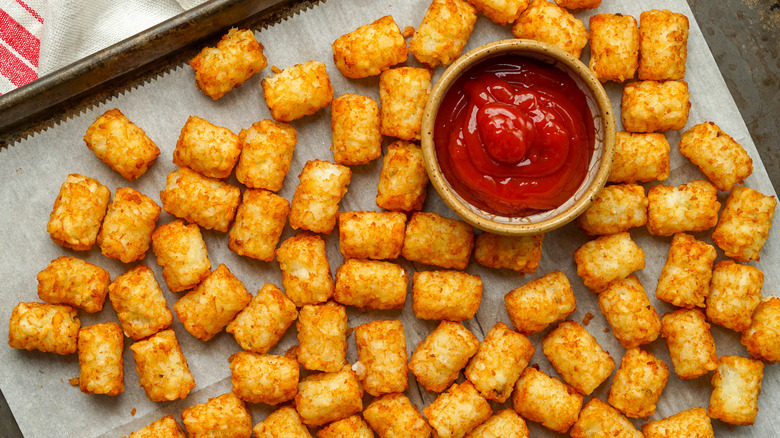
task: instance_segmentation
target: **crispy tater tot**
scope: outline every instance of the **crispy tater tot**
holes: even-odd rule
[[[261,82],[266,103],[274,120],[282,122],[290,122],[315,113],[319,110],[329,105],[333,98],[334,92],[325,66],[322,62],[314,60],[288,67],[280,71],[274,67],[274,75],[264,78]]]
[[[579,323],[572,321],[564,321],[546,335],[542,343],[543,352],[553,367],[564,381],[584,395],[589,395],[610,376],[615,367],[614,361],[606,351],[599,345],[597,340]]]
[[[520,15],[528,6],[530,0],[468,0],[476,8],[477,12],[482,12],[488,18],[500,25],[504,25],[516,22]]]
[[[144,130],[133,123],[118,109],[110,109],[100,116],[89,127],[84,136],[84,140],[88,148],[93,151],[98,158],[128,181],[132,181],[143,175],[154,163],[160,152],[156,144],[145,134]]]
[[[350,182],[352,173],[349,167],[320,160],[313,160],[306,163],[299,176],[300,182],[296,189],[292,199],[289,219],[292,229],[304,229],[319,233],[329,234],[336,224],[339,212],[339,203],[347,192],[347,188]]]
[[[222,37],[215,47],[206,47],[188,63],[195,71],[196,86],[208,96],[215,100],[237,87],[267,66],[267,61],[263,53],[263,46],[256,40],[253,31],[233,28]]]
[[[476,353],[479,346],[479,342],[475,335],[460,323],[447,321],[442,321],[437,328],[416,346],[411,356],[408,366],[419,382],[429,391],[440,392],[449,387],[457,378],[460,372],[464,368],[471,357]]]
[[[742,333],[740,341],[746,347],[749,354],[753,357],[763,361],[768,364],[780,362],[780,298],[773,296],[768,296],[761,301],[754,311],[752,318],[751,325]]]
[[[661,327],[660,319],[655,309],[650,302],[644,289],[635,275],[631,275],[615,282],[598,295],[598,305],[610,326],[613,333],[624,348],[628,349],[654,341],[659,336]]]
[[[381,148],[382,138],[379,128],[379,106],[375,100],[367,96],[352,94],[344,94],[331,101],[331,122],[333,158],[336,163],[347,165],[356,165],[365,164],[381,156]]]
[[[400,29],[391,16],[387,15],[369,24],[364,25],[349,33],[342,35],[332,45],[334,63],[344,76],[350,78],[363,78],[377,75],[395,65],[406,61],[408,56],[407,46]]]
[[[492,414],[492,408],[486,399],[482,397],[469,381],[459,384],[455,383],[445,392],[441,394],[430,405],[422,410],[433,430],[434,436],[441,438],[462,438],[480,424],[488,419]]]
[[[363,412],[364,417],[374,431],[382,438],[429,438],[432,432],[430,427],[421,413],[403,393],[392,393],[376,398],[367,406]]]
[[[560,6],[572,11],[577,11],[585,9],[593,9],[599,7],[601,3],[601,0],[555,0],[559,7]]]
[[[622,182],[627,183],[644,182],[657,180],[662,181],[668,178],[670,171],[670,146],[664,135],[660,133],[633,133],[620,131],[616,133],[615,155],[608,181],[618,183]]]
[[[165,189],[159,193],[165,211],[175,216],[186,220],[191,223],[195,223],[204,228],[227,232],[229,227],[235,216],[241,195],[240,189],[217,179],[205,177],[187,168],[181,167],[168,175]]]
[[[719,190],[728,191],[732,189],[735,184],[739,184],[752,173],[753,167],[751,158],[745,149],[730,136],[721,130],[718,126],[711,122],[706,122],[694,126],[685,132],[680,139],[679,148],[680,152],[692,162]]]
[[[392,309],[400,309],[404,306],[407,294],[409,276],[407,271],[400,265],[390,262],[374,260],[349,259],[339,267],[336,274],[335,289],[333,295],[334,300],[344,305],[356,306],[362,310],[369,309],[385,310]]]
[[[532,367],[526,367],[515,386],[515,390],[512,395],[512,403],[515,411],[526,419],[540,423],[545,427],[560,433],[565,433],[576,422],[583,403],[583,397],[576,390],[557,379],[548,375]]]
[[[447,66],[459,57],[471,34],[477,19],[476,9],[464,0],[433,0],[426,12],[421,23],[409,42],[409,51],[413,53],[416,59],[431,69],[440,64]]]
[[[182,412],[182,419],[188,438],[249,438],[252,433],[252,415],[245,403],[234,394],[230,392],[208,400],[208,402],[196,404],[185,408]]]
[[[684,81],[670,81],[660,82],[649,80],[629,83],[624,86],[621,103],[621,119],[624,129],[629,132],[658,132],[682,129],[687,122],[691,104],[688,89],[688,84]]]
[[[644,226],[647,222],[647,213],[648,201],[643,186],[636,184],[617,184],[604,187],[598,194],[585,212],[577,218],[577,224],[587,235],[600,235],[620,233],[634,227]]]
[[[697,378],[717,368],[717,357],[715,343],[710,330],[710,325],[706,321],[704,313],[698,309],[680,309],[664,315],[661,319],[661,334],[666,340],[670,353],[672,364],[679,379],[690,379]]]
[[[172,324],[173,316],[151,269],[144,265],[139,265],[116,277],[109,287],[110,302],[116,313],[125,335],[136,341],[140,340],[168,327]]]
[[[512,28],[512,32],[515,37],[537,40],[557,46],[575,57],[579,58],[584,47],[588,43],[589,34],[584,24],[567,10],[547,0],[532,0],[530,4],[522,13]]]
[[[276,257],[282,272],[282,280],[287,296],[296,306],[300,307],[306,304],[316,304],[325,302],[332,297],[334,290],[334,282],[329,265],[325,248],[325,241],[318,235],[305,232],[296,235],[285,240],[276,251]]]
[[[476,238],[474,253],[475,261],[484,266],[498,269],[503,268],[513,270],[521,274],[535,273],[541,259],[544,234],[539,234],[528,236],[502,236],[484,232]]]
[[[240,351],[229,357],[231,375],[232,391],[241,399],[250,403],[262,403],[273,405],[292,400],[296,394],[300,375],[299,364],[296,359],[278,355],[260,354],[247,351]]]
[[[133,189],[127,188],[118,188],[115,193],[112,201],[109,205],[97,238],[97,243],[105,256],[127,263],[143,259],[150,245],[151,237],[160,214],[161,209],[154,200]]]
[[[659,81],[683,79],[685,75],[687,55],[687,44],[689,29],[688,19],[685,15],[664,10],[647,10],[640,14],[639,34],[640,38],[639,43],[640,47],[638,76],[639,80],[655,80]]]
[[[696,239],[691,235],[683,233],[678,233],[673,236],[666,262],[661,272],[656,289],[656,297],[660,300],[665,301],[679,307],[693,308],[694,307],[705,307],[705,299],[709,293],[709,285],[712,275],[712,267],[717,255],[715,248],[711,245]]]
[[[413,285],[412,289],[413,309],[415,316],[420,319],[435,320],[462,321],[474,317],[481,303],[483,288],[482,280],[479,276],[457,271],[423,271],[413,273]]]
[[[328,302],[320,305],[304,305],[300,310],[296,325],[298,333],[297,337],[298,341],[297,358],[301,365],[306,369],[330,372],[336,372],[342,369],[347,363],[346,357],[347,347],[348,318],[345,307],[333,302]]]
[[[479,346],[477,352],[465,369],[464,375],[486,399],[501,402],[506,401],[510,395],[515,383],[529,362],[534,353],[535,348],[527,337],[510,329],[506,324],[499,322],[490,329]]]
[[[175,334],[171,328],[157,333],[150,337],[134,343],[130,346],[136,366],[140,383],[149,399],[153,401],[170,401],[180,398],[184,399],[196,385],[193,377],[190,372],[186,359],[182,352]]]
[[[374,438],[374,434],[367,422],[360,417],[360,415],[353,415],[342,420],[336,421],[324,427],[317,432],[317,438]]]
[[[366,392],[375,397],[388,393],[403,392],[408,388],[408,374],[406,340],[402,322],[397,320],[375,320],[355,327],[355,340],[357,348],[359,362],[355,365],[357,374],[361,381]]]
[[[259,290],[248,306],[237,315],[235,319],[228,324],[226,331],[232,334],[238,343],[243,349],[257,353],[266,353],[277,343],[296,319],[298,314],[295,304],[285,296],[279,288],[269,282]]]
[[[78,339],[78,353],[80,370],[79,379],[79,384],[81,392],[89,394],[103,394],[114,396],[124,392],[123,352],[124,336],[120,325],[114,322],[106,322],[83,327],[79,330]]]
[[[229,177],[239,158],[241,151],[241,143],[238,136],[226,128],[214,125],[208,121],[196,116],[189,116],[181,132],[173,154],[173,163],[178,166],[187,167],[205,176],[220,179],[225,179]]]
[[[380,96],[380,130],[383,135],[410,141],[415,140],[420,140],[423,111],[432,86],[431,80],[432,74],[430,70],[422,68],[406,67],[400,67],[385,71],[380,76],[379,88]]]
[[[59,245],[79,251],[90,250],[95,244],[100,227],[107,210],[110,196],[110,190],[95,179],[76,174],[69,174],[62,186],[56,199],[47,226],[47,231],[53,241]]]
[[[77,352],[78,334],[81,325],[75,308],[65,305],[61,305],[38,303],[29,303],[21,302],[12,311],[9,323],[8,336],[8,343],[10,347],[18,349],[37,350],[44,352],[51,352],[62,355],[71,354]]]
[[[89,313],[93,313],[102,310],[108,290],[110,279],[110,273],[102,268],[77,258],[69,256],[61,256],[49,263],[46,268],[37,274],[38,285],[37,289],[39,298],[44,301],[51,304],[66,304],[83,310]]]
[[[542,331],[551,323],[566,318],[576,310],[576,299],[568,278],[561,271],[553,271],[540,278],[529,282],[513,290],[505,295],[505,307],[516,330],[527,335]]]
[[[574,253],[574,259],[577,266],[577,273],[589,289],[595,293],[599,293],[615,281],[625,278],[633,272],[645,268],[645,257],[644,252],[632,239],[628,232],[617,233],[617,234],[601,236],[580,246]]]
[[[715,226],[718,221],[718,212],[721,205],[717,198],[717,188],[705,180],[696,180],[678,187],[659,185],[653,186],[648,190],[647,197],[649,202],[647,227],[649,232],[655,235],[668,236],[682,232],[707,230]]]
[[[169,438],[187,438],[186,436],[172,415],[168,415],[151,423],[145,427],[137,431],[130,434],[128,438],[160,438],[164,437]]]
[[[273,412],[263,421],[254,426],[253,430],[257,438],[277,438],[281,437],[288,438],[312,438],[306,426],[302,423],[301,418],[297,411],[292,406],[283,406]]]
[[[170,223],[161,225],[152,233],[152,246],[158,265],[162,266],[164,279],[171,292],[180,292],[193,288],[211,273],[211,265],[208,256],[206,246],[199,228],[196,224],[185,225],[183,221],[179,219]]]
[[[376,202],[377,206],[386,210],[407,212],[421,210],[425,201],[427,194],[426,188],[429,180],[424,164],[421,147],[411,142],[399,140],[388,145],[387,152],[383,160],[383,165],[380,172]]]
[[[667,382],[669,374],[668,365],[649,352],[635,347],[627,350],[623,357],[619,368],[616,373],[608,394],[608,403],[629,417],[636,418],[647,418],[655,412],[656,405]]]
[[[765,365],[760,361],[738,356],[724,356],[719,359],[717,369],[711,380],[713,386],[708,411],[710,417],[732,424],[745,426],[754,424],[758,410],[758,398],[761,391],[764,369]]]
[[[380,259],[394,259],[400,256],[404,238],[406,221],[406,214],[399,212],[350,211],[341,213],[338,220],[339,230],[339,250],[345,258]]]
[[[712,240],[728,256],[745,263],[751,260],[760,260],[760,252],[769,234],[777,201],[774,196],[767,196],[755,190],[739,186],[732,189],[718,223],[712,234]]]
[[[407,224],[402,252],[403,257],[410,261],[433,265],[448,269],[464,270],[468,264],[474,244],[474,228],[461,220],[447,218],[432,212],[415,212]]]
[[[645,438],[713,438],[715,437],[710,418],[704,408],[696,407],[660,420],[651,421],[642,426],[642,431]]]
[[[706,314],[708,319],[714,323],[738,332],[744,332],[751,324],[753,312],[761,301],[764,276],[762,271],[752,266],[740,264],[730,260],[725,260],[716,264],[713,270],[709,293],[706,300]]]
[[[466,435],[466,438],[529,438],[529,431],[524,419],[521,417],[512,409],[507,408],[493,415],[487,420],[476,428],[470,433]]]
[[[313,374],[301,380],[299,384],[298,393],[295,398],[295,406],[301,416],[303,423],[310,427],[316,427],[334,421],[343,419],[362,411],[363,407],[362,398],[363,392],[357,376],[347,364],[342,370],[337,372]]]
[[[285,226],[290,208],[290,204],[285,198],[263,189],[246,189],[243,194],[242,201],[238,208],[235,220],[229,232],[229,249],[237,254],[265,261],[270,261],[274,259],[275,251]]]
[[[297,132],[292,126],[267,119],[255,123],[248,129],[242,129],[239,135],[242,151],[236,169],[236,179],[249,188],[259,188],[277,192],[282,188],[286,176],[289,170],[297,141]]]
[[[644,438],[641,432],[635,428],[633,424],[623,415],[613,407],[597,398],[592,398],[582,409],[578,419],[569,432],[572,438]]]

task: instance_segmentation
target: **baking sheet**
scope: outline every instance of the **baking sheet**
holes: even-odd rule
[[[101,255],[98,248],[88,252],[72,252],[53,243],[45,231],[52,204],[67,173],[79,173],[96,178],[114,192],[118,187],[133,187],[159,202],[166,175],[175,169],[171,159],[179,132],[189,115],[197,115],[235,132],[271,115],[262,98],[259,80],[271,74],[269,67],[215,103],[194,87],[191,68],[183,66],[0,152],[0,198],[5,202],[0,218],[0,321],[8,321],[13,307],[20,301],[38,301],[36,274],[58,255],[73,255],[108,269],[113,279],[130,267]],[[149,401],[140,387],[130,351],[125,349],[125,393],[116,397],[83,394],[67,380],[79,374],[77,357],[16,350],[0,345],[0,386],[25,437],[59,435],[79,437],[122,437],[169,413],[180,419],[181,409],[231,390],[227,357],[240,349],[231,336],[224,332],[205,344],[193,337],[176,321],[173,325],[197,385],[186,399],[161,404]],[[363,0],[329,0],[290,19],[256,33],[270,64],[281,68],[313,59],[326,63],[336,95],[352,91],[378,99],[378,77],[352,81],[341,76],[332,61],[330,45],[338,36],[390,13],[401,28],[418,26],[430,1],[414,0],[392,3]],[[754,161],[754,171],[744,184],[769,195],[776,195],[754,145],[685,0],[604,0],[599,9],[575,14],[584,21],[594,13],[618,12],[635,16],[648,9],[667,9],[685,14],[691,20],[686,80],[689,84],[692,106],[687,128],[705,121],[715,122],[747,149]],[[587,327],[618,364],[624,352],[612,333],[603,332],[607,325],[597,306],[596,296],[586,289],[577,275],[571,254],[588,238],[571,225],[546,235],[541,263],[536,273],[521,278],[509,271],[486,269],[472,262],[466,271],[481,275],[485,288],[478,316],[464,324],[480,338],[499,320],[509,324],[502,297],[510,290],[554,270],[561,269],[573,283],[579,307],[570,318],[580,323],[588,312],[595,316]],[[156,164],[142,177],[130,184],[102,163],[84,145],[82,138],[87,126],[104,111],[117,107],[144,129],[162,150]],[[297,184],[297,176],[307,160],[316,158],[332,160],[328,108],[292,124],[299,134],[292,166],[280,195],[290,200]],[[229,251],[225,233],[203,231],[212,265],[225,264],[253,292],[269,281],[281,286],[278,264],[242,258]],[[765,371],[756,425],[736,428],[713,419],[716,435],[748,437],[773,436],[780,426],[776,413],[780,399],[778,366],[768,366]],[[678,380],[672,372],[652,421],[695,406],[707,407],[711,390],[710,375],[688,381]],[[630,232],[646,254],[647,267],[637,274],[660,315],[674,308],[654,299],[655,286],[667,254],[670,238],[653,237],[642,228]],[[375,210],[376,187],[381,160],[353,168],[353,177],[341,210]],[[349,308],[349,322],[352,327],[375,318],[398,318],[404,322],[409,353],[438,323],[414,318],[410,296],[403,311],[364,312]],[[780,252],[780,238],[774,229],[761,253],[762,261],[750,263],[765,271],[764,295],[774,294],[780,275],[776,258]],[[677,150],[680,132],[667,132],[672,149],[672,173],[664,184],[677,185],[703,177]],[[480,16],[466,50],[491,41],[512,37],[509,26],[501,27]],[[713,325],[719,355],[747,355],[736,333]],[[408,396],[421,408],[437,396],[420,388],[411,375]],[[80,311],[82,325],[117,320],[110,304],[94,316]],[[537,349],[532,361],[549,374],[556,375],[540,350],[545,331],[530,337]],[[342,263],[336,231],[326,238],[332,272]],[[431,187],[424,209],[453,217]],[[153,269],[171,307],[178,297],[167,291],[151,250],[143,262]],[[672,366],[664,340],[660,339],[644,347]],[[294,327],[271,352],[280,354],[296,343]],[[261,421],[271,409],[265,405],[251,405],[255,423]],[[614,107],[619,108],[621,85],[606,85]],[[531,436],[559,436],[530,421]],[[606,399],[610,378],[592,396]],[[400,261],[410,272],[434,268]],[[349,362],[357,361],[354,343],[350,335]],[[1,323],[0,338],[5,339],[9,327]],[[288,225],[281,239],[294,235]],[[697,233],[696,237],[709,241],[709,233]],[[160,224],[173,220],[163,212]],[[410,54],[408,65],[419,66]]]

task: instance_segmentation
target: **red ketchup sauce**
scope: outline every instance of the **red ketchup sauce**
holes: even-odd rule
[[[583,92],[566,73],[548,64],[512,53],[489,59],[469,69],[453,83],[441,102],[435,121],[434,142],[439,163],[444,176],[456,192],[469,203],[489,213],[512,217],[526,216],[558,207],[575,193],[585,178],[594,145],[594,122]]]

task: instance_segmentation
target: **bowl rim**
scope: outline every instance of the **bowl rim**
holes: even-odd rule
[[[495,234],[510,236],[519,236],[543,233],[564,226],[583,213],[605,185],[610,172],[615,151],[616,124],[611,103],[601,83],[586,65],[569,53],[553,45],[539,41],[524,39],[506,39],[485,44],[476,48],[461,56],[444,71],[433,87],[425,106],[422,120],[421,143],[425,167],[431,182],[447,206],[464,221],[477,228]],[[593,95],[599,114],[603,120],[604,133],[603,137],[602,156],[595,176],[582,196],[566,209],[551,217],[532,223],[500,223],[479,215],[465,206],[449,185],[440,169],[433,140],[433,127],[440,102],[454,81],[467,69],[488,58],[507,53],[513,53],[546,57],[557,63],[561,63],[577,75]]]

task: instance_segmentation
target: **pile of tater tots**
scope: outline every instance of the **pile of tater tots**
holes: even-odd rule
[[[93,178],[72,173],[61,186],[46,229],[54,242],[76,251],[89,251],[96,243],[103,255],[129,264],[144,259],[150,246],[162,271],[162,285],[148,266],[137,265],[112,280],[106,270],[73,256],[58,257],[37,275],[39,302],[19,303],[8,324],[10,347],[78,356],[82,393],[117,395],[124,391],[123,341],[128,336],[140,384],[151,401],[162,402],[186,397],[196,384],[171,326],[176,318],[191,335],[205,342],[225,329],[242,349],[229,358],[233,391],[182,410],[181,425],[170,414],[129,435],[133,437],[295,437],[421,437],[528,438],[527,420],[575,438],[616,437],[714,437],[711,418],[738,426],[754,424],[764,367],[780,360],[780,298],[762,296],[763,272],[746,263],[757,260],[769,232],[777,200],[741,184],[752,172],[752,161],[744,148],[712,122],[699,123],[683,133],[678,148],[706,177],[677,186],[641,184],[668,179],[670,145],[662,132],[686,127],[690,105],[685,75],[688,17],[668,10],[649,10],[638,16],[604,13],[591,16],[588,29],[571,11],[598,7],[601,0],[433,0],[418,27],[401,29],[389,15],[339,36],[332,44],[334,62],[344,77],[358,79],[379,76],[379,100],[355,94],[335,95],[324,63],[314,60],[280,69],[273,65],[261,85],[271,116],[235,133],[193,115],[183,125],[172,159],[178,169],[169,174],[160,195],[162,205],[132,188],[109,189]],[[608,184],[576,224],[591,239],[573,253],[578,275],[591,291],[613,334],[626,351],[618,365],[581,323],[568,319],[578,302],[569,279],[560,270],[547,273],[506,293],[505,304],[513,328],[498,321],[481,340],[461,323],[475,316],[484,293],[481,277],[464,272],[471,259],[488,268],[535,274],[541,258],[544,236],[508,237],[478,232],[462,221],[423,211],[428,181],[419,144],[422,113],[431,87],[432,70],[458,59],[480,13],[499,25],[510,25],[514,36],[549,42],[578,57],[590,41],[590,68],[601,81],[624,82],[616,157]],[[198,88],[215,101],[269,65],[252,30],[231,29],[215,47],[206,47],[190,61]],[[85,132],[84,141],[99,159],[130,182],[144,174],[160,155],[158,146],[117,108],[103,113]],[[653,416],[670,374],[670,366],[642,346],[664,337],[677,378],[690,380],[712,372],[711,403],[636,427],[629,419]],[[224,263],[209,259],[201,228],[226,232],[231,252],[280,266],[283,284],[266,284],[253,296]],[[276,193],[285,185],[296,184],[288,174],[298,135],[289,123],[329,107],[331,115],[332,149],[305,163],[290,202]],[[645,268],[645,255],[627,230],[645,225],[651,235],[670,237],[669,251],[654,294],[678,309],[659,317],[635,273]],[[408,355],[404,326],[400,320],[374,320],[351,328],[346,307],[362,310],[403,309],[410,280],[413,313],[419,319],[441,321]],[[356,165],[382,160],[374,211],[339,211]],[[711,323],[739,332],[746,355],[717,357]],[[81,326],[77,312],[100,312],[107,296],[120,321]],[[409,370],[422,387],[439,395],[429,406],[416,407],[407,396]],[[324,238],[336,228],[344,262],[332,276]],[[247,402],[279,406],[266,418],[254,424]],[[286,352],[271,351],[293,324],[299,344]],[[541,348],[557,377],[528,364],[536,349]],[[606,400],[583,400],[613,376]],[[398,258],[432,267],[410,276]],[[347,362],[348,335],[354,333],[358,362]],[[181,294],[172,311],[163,294],[164,289]],[[425,68],[402,66],[410,52]],[[539,347],[526,337],[549,329]],[[162,210],[177,218],[169,223],[157,224]],[[279,242],[288,222],[295,235]],[[730,192],[722,212],[718,192]],[[243,188],[225,182],[233,173]],[[718,247],[727,258],[715,264]],[[383,153],[384,138],[393,138]]]

